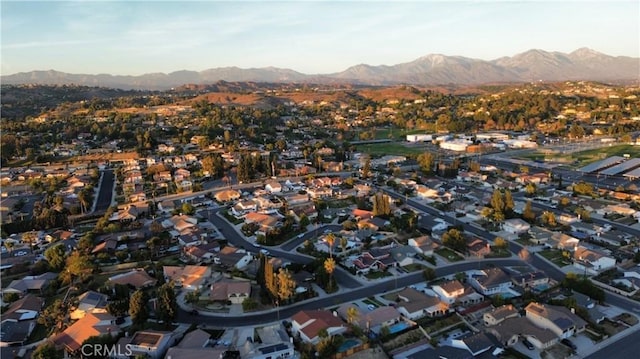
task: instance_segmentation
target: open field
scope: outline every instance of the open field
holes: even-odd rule
[[[378,156],[391,155],[399,155],[404,156],[415,155],[423,153],[424,149],[416,147],[412,147],[406,146],[401,143],[381,143],[379,144],[370,144],[357,146],[357,151],[367,153],[374,157]]]

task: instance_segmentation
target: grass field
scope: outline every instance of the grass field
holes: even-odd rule
[[[357,151],[367,153],[373,157],[379,156],[390,155],[399,155],[403,156],[416,155],[425,152],[425,150],[421,148],[415,147],[408,147],[401,143],[382,143],[380,144],[370,144],[357,146]]]

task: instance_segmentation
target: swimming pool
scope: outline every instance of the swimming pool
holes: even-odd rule
[[[409,324],[405,322],[400,322],[390,326],[389,329],[390,334],[394,334],[402,331],[408,328],[409,328]]]
[[[338,348],[338,352],[340,353],[348,351],[348,350],[361,344],[362,343],[358,340],[354,339],[348,339],[343,342],[343,344]]]

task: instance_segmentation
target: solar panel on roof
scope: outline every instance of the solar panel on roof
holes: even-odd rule
[[[640,177],[640,168],[633,170],[624,174],[625,177],[637,178]]]
[[[620,173],[625,172],[640,166],[640,158],[633,158],[629,160],[622,163],[601,171],[601,174],[606,175],[615,175]]]
[[[590,164],[579,169],[580,172],[584,172],[589,173],[597,171],[601,169],[606,168],[621,162],[625,160],[625,158],[620,156],[613,156],[603,160]]]

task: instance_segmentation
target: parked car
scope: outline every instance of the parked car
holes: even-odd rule
[[[266,256],[270,255],[270,252],[266,249],[262,249],[261,248],[260,253]]]
[[[566,339],[562,339],[561,342],[562,344],[570,348],[575,352],[577,350],[577,346],[571,341],[569,339],[565,338]]]
[[[370,304],[366,307],[371,311],[372,311],[376,309],[376,306],[372,304]]]
[[[523,338],[523,346],[524,344],[526,348],[530,350],[534,350],[535,348],[531,342],[530,342],[525,338]]]
[[[15,256],[23,256],[27,255],[27,252],[25,251],[19,251],[15,253]]]

